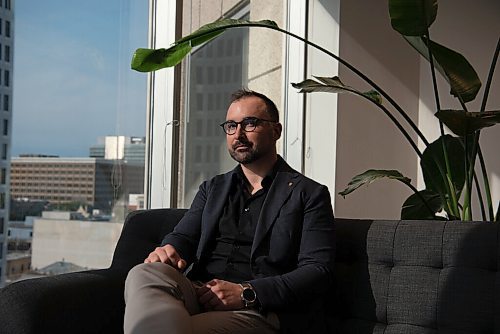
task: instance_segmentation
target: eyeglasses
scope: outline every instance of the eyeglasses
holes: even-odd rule
[[[248,117],[239,122],[230,120],[220,124],[224,131],[228,135],[232,135],[236,133],[237,127],[239,125],[241,125],[241,129],[245,132],[253,132],[259,124],[263,122],[278,123],[277,121],[267,120],[254,117]]]

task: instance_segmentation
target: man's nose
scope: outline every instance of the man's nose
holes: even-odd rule
[[[244,137],[246,132],[243,129],[242,124],[237,124],[236,130],[234,134],[236,137],[237,138]]]

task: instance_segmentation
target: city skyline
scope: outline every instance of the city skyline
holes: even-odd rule
[[[28,1],[15,2],[15,18],[14,79],[12,156],[23,154],[43,154],[67,157],[88,156],[88,148],[96,143],[97,138],[111,135],[144,136],[146,112],[146,75],[131,71],[129,64],[134,49],[147,46],[147,3],[130,0],[71,2],[53,0],[48,2]]]

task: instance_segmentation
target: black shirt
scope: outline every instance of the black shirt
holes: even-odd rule
[[[257,224],[262,207],[271,185],[279,168],[280,163],[276,163],[272,170],[261,182],[262,188],[252,195],[249,191],[249,183],[242,171],[241,167],[238,166],[234,175],[230,191],[221,217],[219,221],[216,237],[210,252],[201,265],[204,269],[200,268],[202,273],[200,280],[206,281],[215,278],[238,283],[244,281],[252,279],[250,260],[250,254]]]

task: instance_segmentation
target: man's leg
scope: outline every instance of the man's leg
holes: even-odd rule
[[[132,268],[128,275],[125,285],[125,302],[124,333],[192,333],[191,315],[199,312],[199,308],[196,293],[190,281],[175,269],[169,265],[161,263],[146,263]]]
[[[220,334],[224,333],[233,334],[274,334],[278,332],[279,328],[279,321],[275,313],[271,313],[266,316],[259,313],[253,310],[240,310],[236,311],[217,311],[201,313],[191,316],[193,334],[215,333]]]

